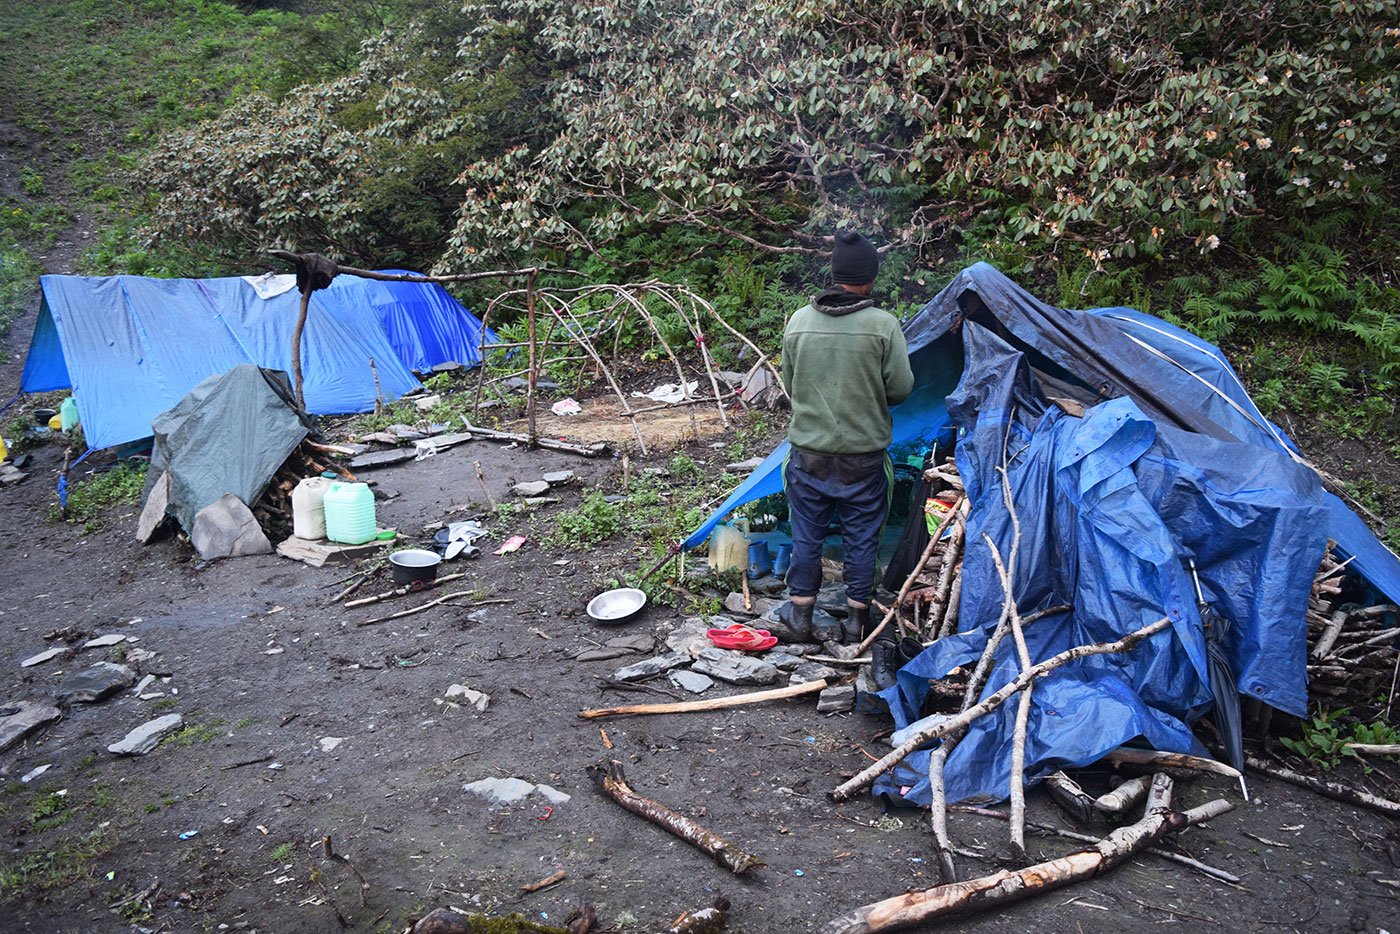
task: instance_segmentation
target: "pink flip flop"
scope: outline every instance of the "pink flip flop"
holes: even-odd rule
[[[713,644],[721,648],[744,651],[764,651],[777,644],[778,639],[767,630],[755,629],[741,623],[735,623],[723,629],[709,629],[706,634]]]

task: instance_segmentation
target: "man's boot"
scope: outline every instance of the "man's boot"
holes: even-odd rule
[[[779,618],[791,631],[794,642],[809,642],[812,637],[814,603],[800,604],[790,601],[779,610]]]
[[[859,608],[848,604],[848,614],[842,626],[846,644],[858,644],[869,632],[871,628],[870,608],[869,604]]]
[[[883,690],[896,683],[896,675],[903,662],[898,656],[899,650],[894,640],[882,637],[875,640],[870,647],[871,655],[870,674],[877,690]]]
[[[902,667],[925,650],[924,644],[918,640],[911,637],[902,637],[897,644],[896,651],[898,667]]]

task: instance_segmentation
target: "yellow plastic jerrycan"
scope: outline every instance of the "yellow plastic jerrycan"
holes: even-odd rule
[[[710,539],[708,561],[710,569],[714,571],[737,570],[746,570],[749,564],[750,526],[748,518],[738,518],[729,523],[723,523],[715,527]]]

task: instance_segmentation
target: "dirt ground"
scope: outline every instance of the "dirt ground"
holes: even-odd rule
[[[313,568],[271,555],[200,564],[184,544],[136,545],[134,508],[90,532],[43,518],[59,453],[53,446],[35,450],[32,477],[0,493],[6,599],[0,606],[2,700],[45,699],[64,675],[123,648],[88,651],[22,670],[19,661],[49,646],[44,634],[67,627],[126,635],[155,656],[133,666],[161,676],[149,701],[130,695],[68,710],[63,720],[0,757],[0,880],[28,870],[0,911],[3,931],[337,931],[396,931],[438,904],[561,923],[580,900],[592,902],[607,930],[653,932],[722,895],[732,900],[731,930],[751,932],[813,931],[846,908],[936,882],[929,836],[919,811],[884,812],[869,798],[833,806],[824,793],[867,763],[885,720],[860,714],[819,716],[810,700],[706,713],[584,721],[582,708],[667,699],[600,689],[599,679],[631,659],[579,663],[573,656],[621,633],[663,636],[682,614],[655,606],[628,627],[599,628],[582,608],[613,568],[637,566],[637,542],[574,554],[531,543],[512,555],[488,553],[516,529],[492,520],[486,556],[459,568],[489,606],[442,606],[401,620],[360,627],[386,606],[349,610],[330,600],[350,572],[342,567]],[[1254,776],[1249,804],[1224,780],[1178,787],[1180,805],[1222,796],[1240,803],[1234,812],[1180,838],[1185,852],[1243,878],[1234,887],[1149,856],[1085,884],[947,927],[967,931],[1121,931],[1174,922],[1240,930],[1381,931],[1400,919],[1400,835],[1388,819]],[[507,499],[510,484],[565,467],[581,478],[538,522],[618,472],[619,463],[478,442],[377,473],[380,523],[421,541],[423,526],[484,509],[473,463],[480,461],[494,499]],[[742,879],[600,795],[584,770],[607,756],[623,761],[632,785],[763,857],[767,867]],[[187,745],[165,744],[143,758],[116,758],[105,749],[132,727],[170,710],[198,728]],[[965,877],[1006,866],[1005,826],[987,818],[953,815],[954,840],[985,855],[959,860]],[[545,783],[572,797],[550,809],[541,797],[495,810],[462,786],[492,776]],[[490,694],[484,714],[438,702],[452,683]],[[67,822],[43,830],[34,815],[62,789]],[[1038,791],[1031,796],[1032,819],[1069,826]],[[1032,856],[1065,854],[1074,843],[1032,836]],[[364,876],[363,900],[351,869],[323,858],[323,836]],[[560,870],[563,882],[531,895],[519,890]],[[691,455],[721,464],[720,453],[699,442]],[[18,778],[45,763],[53,767],[27,785]],[[716,685],[706,697],[743,690]]]

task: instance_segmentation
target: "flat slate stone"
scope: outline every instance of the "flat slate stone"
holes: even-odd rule
[[[613,680],[625,682],[638,681],[690,663],[691,657],[685,653],[674,652],[643,660],[616,670],[612,675]]]
[[[725,598],[723,605],[726,611],[738,615],[750,617],[763,615],[782,605],[784,601],[760,596],[751,598],[752,609],[744,610],[744,599],[742,593],[732,592]]]
[[[538,481],[529,481],[516,484],[512,489],[512,492],[519,496],[526,497],[536,497],[544,495],[550,488],[550,484],[543,480]]]
[[[746,685],[769,685],[780,679],[782,673],[774,666],[741,652],[729,651],[712,646],[699,653],[693,666],[694,670],[733,684]]]
[[[161,475],[152,485],[138,521],[137,540],[148,544],[166,520],[172,481],[168,471],[162,471]]]
[[[4,752],[19,743],[28,735],[38,729],[59,720],[62,715],[58,707],[47,704],[25,701],[14,703],[0,702],[0,752]]]
[[[348,466],[352,470],[372,469],[390,466],[412,460],[418,455],[416,449],[401,448],[382,451],[378,451],[362,454],[351,459]]]
[[[700,694],[712,687],[714,683],[713,679],[706,675],[698,672],[681,669],[671,671],[668,675],[668,680],[674,685],[692,693]]]
[[[573,482],[576,478],[575,472],[571,470],[560,470],[542,474],[542,481],[552,486],[564,485]]]
[[[93,666],[70,675],[61,682],[56,692],[56,698],[74,703],[95,703],[134,683],[137,677],[131,669],[123,665],[104,662],[100,662]]]
[[[127,636],[120,634],[106,634],[91,638],[83,644],[82,649],[109,647],[123,642],[127,640]]]
[[[494,806],[504,806],[518,803],[524,800],[534,791],[536,786],[529,782],[514,777],[502,778],[493,777],[465,784],[463,790],[484,799]]]
[[[791,671],[795,669],[803,663],[803,659],[799,656],[783,652],[778,652],[774,651],[762,657],[764,661],[775,666],[781,671]]]
[[[273,547],[250,510],[234,493],[226,493],[212,504],[203,508],[196,514],[190,534],[191,543],[202,557],[208,560],[216,558],[268,554],[273,553]]]
[[[665,642],[668,649],[674,652],[680,652],[690,656],[696,655],[705,648],[713,645],[706,636],[706,632],[711,626],[711,622],[699,617],[693,617],[688,619],[666,636]],[[722,628],[730,624],[726,621],[722,623],[715,622],[716,628]]]
[[[66,647],[60,646],[43,651],[26,659],[21,662],[21,667],[27,668],[40,664],[61,655],[66,651]]]
[[[182,725],[183,719],[182,714],[172,713],[148,722],[130,731],[122,740],[107,747],[109,752],[119,755],[145,755],[155,748],[165,736]]]
[[[855,687],[850,685],[829,687],[819,693],[817,713],[829,713],[848,712],[853,708],[855,700]]]
[[[804,661],[789,673],[789,684],[795,685],[825,679],[834,679],[840,677],[840,672],[836,669],[816,662]]]

